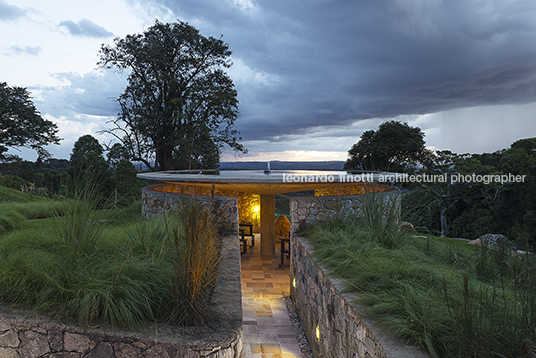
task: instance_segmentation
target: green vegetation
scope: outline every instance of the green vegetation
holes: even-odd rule
[[[394,182],[405,194],[402,199],[403,213],[403,220],[410,222],[421,231],[446,237],[458,237],[472,239],[491,233],[505,235],[521,249],[535,251],[536,244],[536,138],[521,139],[511,144],[510,148],[497,151],[493,153],[473,154],[459,154],[448,151],[431,151],[425,148],[424,133],[417,127],[411,127],[406,123],[388,121],[381,124],[377,130],[365,131],[358,142],[348,151],[348,159],[344,167],[348,170],[370,170],[391,171],[439,177],[444,175],[448,178],[446,182]],[[523,180],[490,180],[491,176],[503,176],[510,178],[523,178]],[[455,175],[456,181],[450,181]]]
[[[13,86],[13,87],[8,86],[6,82],[0,82],[0,129],[0,161],[13,157],[6,154],[9,148],[27,147],[37,151],[40,158],[48,157],[49,153],[44,147],[49,144],[59,144],[60,139],[57,135],[58,130],[57,125],[43,118],[37,110],[32,101],[31,95],[26,88]]]
[[[13,189],[1,186],[0,187],[0,203],[7,202],[25,203],[29,202],[40,201],[43,199],[41,197],[30,195],[28,195],[18,190]]]
[[[190,202],[185,210],[178,211],[176,219],[166,222],[166,233],[168,240],[170,256],[174,270],[174,275],[171,283],[174,300],[173,312],[170,321],[176,323],[198,324],[216,318],[216,313],[210,303],[210,299],[215,286],[218,272],[217,267],[219,261],[221,248],[217,240],[217,228],[215,217],[210,214],[208,210],[202,210],[196,202]],[[174,221],[183,224],[177,226]]]
[[[379,127],[377,131],[371,130],[363,132],[358,142],[354,144],[348,152],[348,158],[344,166],[345,170],[379,170],[397,172],[406,172],[413,169],[418,165],[426,161],[432,152],[425,148],[424,133],[417,127],[411,127],[406,123],[392,120],[382,123]]]
[[[222,148],[228,146],[237,152],[246,152],[234,124],[238,116],[237,92],[231,79],[225,71],[232,66],[230,47],[220,38],[206,37],[186,22],[162,23],[158,21],[142,33],[114,39],[114,45],[101,45],[99,66],[103,69],[114,69],[121,73],[126,70],[128,85],[117,100],[120,110],[118,117],[113,121],[112,128],[104,131],[117,139],[122,145],[121,156],[126,156],[131,160],[142,162],[152,170],[191,169],[214,169],[219,165]]]
[[[44,200],[1,204],[0,212],[0,301],[19,307],[52,314],[76,321],[81,325],[106,324],[131,328],[139,327],[148,321],[166,321],[178,325],[204,325],[215,319],[215,310],[209,306],[218,272],[217,267],[220,252],[215,223],[210,213],[194,202],[185,204],[178,216],[149,220],[140,220],[139,202],[124,209],[95,210],[96,202],[91,195],[78,195],[71,199],[60,201]]]
[[[461,241],[424,235],[409,235],[396,229],[396,220],[389,215],[377,215],[383,211],[381,203],[370,199],[358,221],[355,213],[341,213],[324,224],[311,227],[304,234],[315,244],[315,255],[321,262],[334,269],[334,274],[347,280],[349,289],[357,289],[370,314],[375,316],[395,333],[423,347],[435,357],[523,357],[522,352],[536,343],[536,259],[531,255],[511,255],[504,246],[496,249],[473,246]]]

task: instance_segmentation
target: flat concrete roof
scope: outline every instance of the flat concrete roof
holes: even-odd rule
[[[385,178],[390,176],[394,178],[400,174],[384,172],[368,173],[355,173],[343,171],[292,170],[273,170],[269,171],[257,170],[200,170],[194,171],[187,170],[183,171],[170,171],[139,173],[138,178],[153,180],[161,182],[190,185],[214,186],[220,189],[269,195],[333,187],[339,187],[366,183],[385,182]]]

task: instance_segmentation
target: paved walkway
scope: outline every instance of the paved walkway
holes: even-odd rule
[[[302,356],[286,307],[283,297],[288,295],[290,286],[289,266],[278,267],[280,258],[279,243],[276,248],[276,254],[272,260],[262,260],[260,254],[260,238],[258,234],[255,239],[255,246],[242,255],[242,300],[244,320],[244,342],[243,349],[245,358],[294,358]]]

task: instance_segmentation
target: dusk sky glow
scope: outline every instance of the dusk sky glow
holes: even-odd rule
[[[116,116],[118,109],[114,101],[126,87],[126,76],[97,69],[100,45],[113,43],[113,38],[143,32],[157,19],[163,22],[187,21],[205,36],[222,37],[229,45],[234,66],[228,71],[239,93],[240,115],[236,125],[250,153],[236,160],[345,160],[349,149],[364,131],[377,128],[384,121],[394,119],[418,126],[424,131],[427,146],[462,153],[491,152],[508,147],[515,140],[536,136],[536,2],[529,0],[368,0],[353,1],[333,0],[96,0],[89,2],[67,2],[59,0],[0,0],[0,80],[11,86],[28,87],[42,116],[58,124],[62,144],[48,147],[54,157],[68,159],[74,142],[83,134],[91,134],[104,143],[107,139],[96,132],[108,127],[106,122]],[[35,151],[12,152],[35,161]],[[226,151],[223,161],[235,160],[232,152]]]

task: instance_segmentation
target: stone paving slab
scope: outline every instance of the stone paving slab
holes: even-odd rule
[[[260,238],[258,234],[255,239],[255,246],[241,256],[242,282],[243,330],[244,338],[243,346],[244,358],[301,358],[302,355],[283,297],[289,295],[290,287],[290,268],[286,266],[279,267],[280,253],[277,247],[275,256],[271,259],[262,259],[260,255]]]

